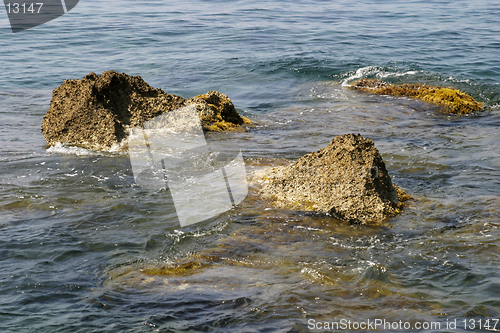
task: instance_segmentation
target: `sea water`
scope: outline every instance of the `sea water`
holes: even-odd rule
[[[69,13],[44,25],[13,34],[5,11],[0,16],[0,324],[1,332],[305,332],[347,321],[360,324],[376,320],[410,323],[415,331],[466,332],[500,318],[500,56],[500,4],[496,1],[241,1],[144,2],[83,0]],[[377,227],[353,225],[330,217],[272,207],[258,196],[258,184],[251,183],[249,195],[238,207],[201,223],[180,227],[173,204],[166,191],[152,191],[136,186],[127,151],[100,152],[60,145],[48,148],[39,128],[50,103],[52,91],[67,79],[78,79],[91,72],[100,73],[109,69],[140,76],[154,87],[188,98],[214,89],[229,95],[239,112],[256,123],[241,133],[207,133],[206,139],[228,153],[243,152],[249,176],[267,166],[286,164],[327,145],[336,134],[359,133],[375,141],[394,182],[414,197],[400,215]],[[357,78],[376,78],[395,83],[424,83],[459,88],[486,105],[483,111],[465,116],[445,114],[430,105],[409,99],[370,95],[349,90],[346,86]],[[201,253],[212,260],[184,274],[149,275],[147,270],[195,260]],[[404,331],[396,325],[378,331]]]

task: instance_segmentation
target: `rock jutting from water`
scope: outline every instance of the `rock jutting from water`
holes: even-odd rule
[[[360,90],[376,94],[415,98],[443,107],[443,110],[448,113],[460,114],[462,115],[481,110],[484,103],[477,102],[469,95],[459,90],[451,88],[433,86],[422,84],[391,84],[381,80],[375,79],[361,79],[353,82],[349,86],[351,89]]]
[[[355,223],[371,224],[378,223],[399,213],[404,201],[409,198],[404,191],[393,185],[390,177],[380,154],[372,140],[353,134],[336,136],[327,147],[303,156],[291,165],[272,168],[263,178],[265,184],[261,190],[261,194],[273,204],[280,207],[309,211],[314,211],[330,215]]]
[[[227,95],[214,91],[188,99],[179,96],[168,94],[147,84],[140,76],[133,76],[113,71],[105,71],[100,76],[92,72],[81,79],[67,80],[60,86],[54,90],[50,107],[43,119],[42,126],[42,132],[49,145],[54,145],[58,142],[93,149],[108,149],[117,144],[127,137],[129,127],[142,126],[145,122],[162,114],[193,103],[197,109],[203,129],[207,131],[224,131],[238,128],[242,125],[251,123],[251,121],[239,115]]]

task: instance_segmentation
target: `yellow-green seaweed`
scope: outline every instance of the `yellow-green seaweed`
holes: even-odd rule
[[[384,81],[376,79],[360,79],[351,83],[350,88],[352,89],[365,91],[377,94],[408,97],[422,100],[437,105],[442,106],[444,111],[448,113],[460,114],[462,115],[483,109],[483,103],[477,101],[469,95],[459,90],[453,88],[425,85],[427,84],[402,84],[400,85],[388,83]]]
[[[196,96],[186,101],[189,104],[198,103],[197,107],[200,117],[202,123],[203,129],[207,131],[220,132],[239,130],[244,130],[239,126],[253,124],[250,119],[241,116],[237,113],[231,100],[227,95],[215,91],[211,91],[206,94]]]

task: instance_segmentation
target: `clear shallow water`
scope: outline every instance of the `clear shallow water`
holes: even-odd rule
[[[0,15],[0,133],[3,144],[0,148],[0,330],[10,332],[148,332],[152,331],[305,332],[310,318],[320,321],[380,319],[418,321],[436,321],[499,318],[500,210],[500,115],[499,4],[493,1],[471,2],[342,2],[196,1],[189,5],[181,4],[88,1],[79,3],[69,14],[40,27],[12,35],[6,15]],[[207,140],[234,152],[243,149],[249,172],[285,159],[292,160],[328,144],[335,135],[353,132],[372,138],[382,154],[393,180],[416,198],[402,214],[381,227],[352,226],[335,219],[270,208],[252,191],[242,206],[204,223],[180,229],[169,197],[164,192],[152,193],[135,187],[127,155],[119,153],[105,154],[75,149],[47,149],[39,126],[51,100],[51,91],[68,78],[79,78],[92,71],[99,73],[109,69],[140,75],[153,86],[186,97],[216,89],[229,95],[241,113],[258,123],[244,133],[208,134]],[[486,104],[486,111],[465,117],[441,114],[429,105],[409,100],[355,93],[341,86],[356,77],[378,77],[394,82],[421,82],[452,86],[466,91]],[[167,277],[144,274],[141,269],[160,266],[201,253],[218,258],[194,274]]]

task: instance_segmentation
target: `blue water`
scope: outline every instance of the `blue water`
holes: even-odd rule
[[[379,319],[438,322],[500,319],[500,63],[500,3],[496,1],[302,1],[200,1],[183,2],[81,1],[70,13],[39,27],[13,34],[5,11],[0,16],[0,177],[0,332],[308,332],[308,320],[326,321]],[[112,69],[141,77],[152,86],[188,98],[214,89],[229,95],[239,112],[258,124],[242,133],[208,135],[207,140],[221,141],[231,151],[243,146],[248,172],[296,158],[327,145],[333,136],[354,131],[374,140],[394,180],[416,198],[402,214],[381,227],[352,226],[336,219],[268,207],[253,189],[242,206],[199,225],[181,228],[176,224],[175,213],[164,192],[152,193],[134,187],[128,157],[123,153],[102,153],[69,148],[49,150],[40,131],[41,121],[50,104],[52,90],[65,81]],[[459,88],[485,104],[485,110],[468,116],[444,115],[426,103],[354,92],[343,87],[353,79],[363,77],[408,83],[420,82]],[[201,253],[215,252],[224,259],[189,275],[161,276],[143,274],[144,267],[157,267]],[[467,332],[463,325],[452,332]]]

